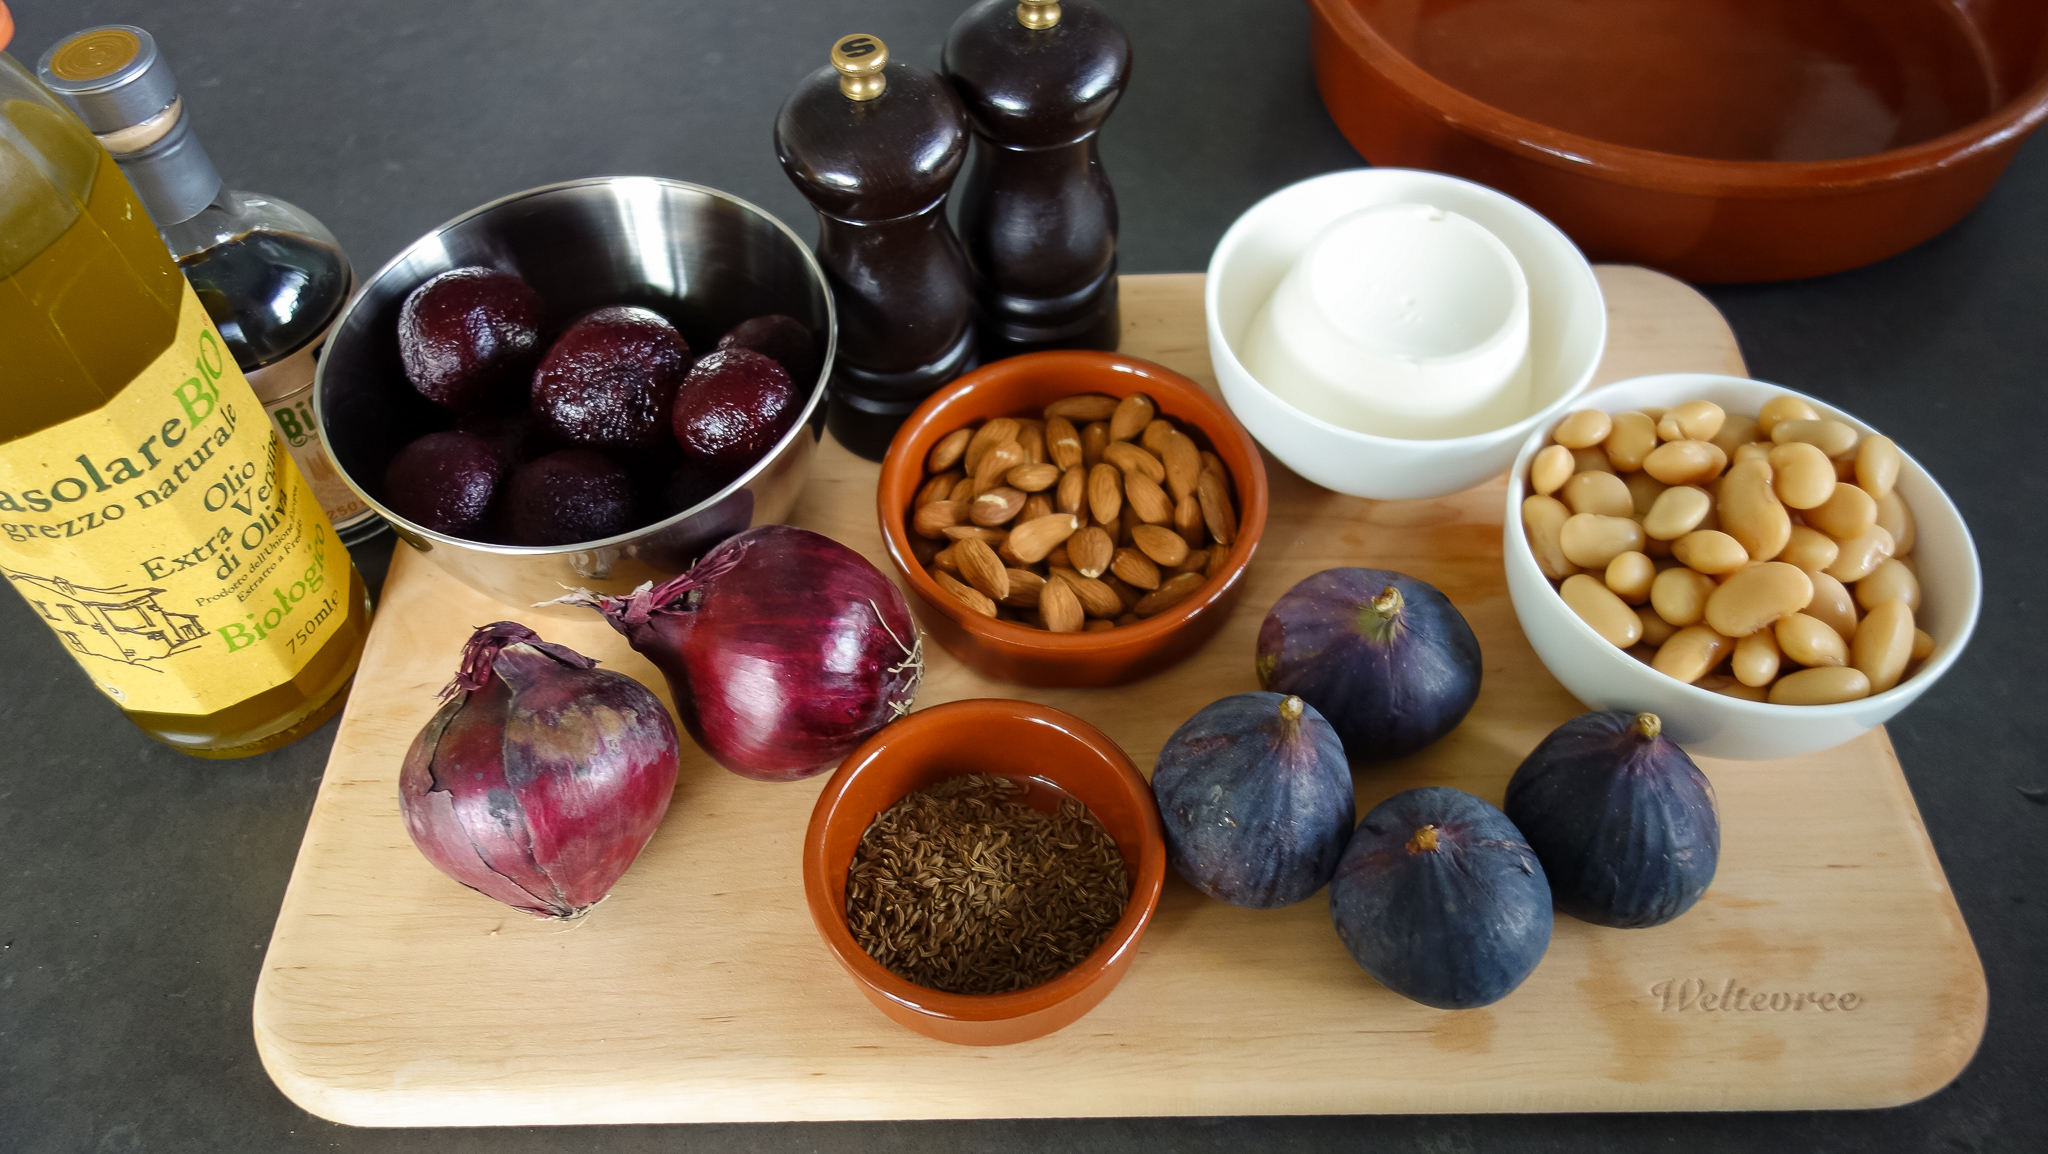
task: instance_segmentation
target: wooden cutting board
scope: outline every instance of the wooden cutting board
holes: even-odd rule
[[[1094,1011],[1063,1032],[1015,1047],[973,1050],[928,1040],[881,1017],[830,957],[804,911],[798,846],[822,780],[766,785],[728,774],[689,747],[667,822],[605,904],[570,929],[536,922],[446,880],[411,846],[396,809],[396,772],[472,626],[520,614],[470,592],[407,549],[399,549],[255,993],[254,1029],[263,1062],[284,1093],[315,1114],[351,1124],[392,1126],[954,1117],[1835,1108],[1903,1104],[1947,1084],[1975,1053],[1987,1013],[1983,971],[1883,731],[1820,754],[1774,763],[1702,762],[1720,794],[1724,842],[1719,874],[1700,906],[1667,927],[1619,932],[1559,917],[1547,958],[1516,993],[1487,1009],[1439,1012],[1391,995],[1355,966],[1334,934],[1322,894],[1280,912],[1228,908],[1171,879],[1128,978]],[[1459,730],[1419,755],[1357,774],[1359,813],[1402,788],[1449,783],[1498,803],[1513,768],[1548,730],[1582,709],[1542,668],[1517,627],[1500,571],[1501,481],[1438,501],[1370,502],[1316,489],[1270,459],[1272,514],[1237,616],[1189,661],[1120,690],[1042,691],[987,680],[934,650],[918,706],[973,696],[1030,696],[1099,725],[1148,770],[1171,730],[1205,703],[1255,687],[1250,656],[1263,609],[1300,578],[1338,564],[1396,568],[1436,584],[1465,612],[1481,641],[1487,664],[1479,703]],[[1732,334],[1710,303],[1679,282],[1639,268],[1601,268],[1612,324],[1601,382],[1662,370],[1743,372]],[[1198,274],[1124,278],[1124,349],[1211,384]],[[889,572],[871,506],[877,469],[826,441],[793,521],[847,542]],[[593,615],[587,623],[535,621],[544,633],[666,692],[660,676]]]

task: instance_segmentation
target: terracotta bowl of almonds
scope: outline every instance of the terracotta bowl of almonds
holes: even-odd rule
[[[878,516],[892,559],[918,597],[913,604],[924,627],[947,650],[980,672],[1023,684],[1053,687],[1103,687],[1136,681],[1190,654],[1227,620],[1266,522],[1268,493],[1261,453],[1220,401],[1193,381],[1160,365],[1113,353],[1061,350],[1009,358],[974,371],[933,395],[902,426],[884,458],[878,490]]]
[[[1619,382],[1591,392],[1524,444],[1510,478],[1503,550],[1510,595],[1522,628],[1545,665],[1576,697],[1593,708],[1656,712],[1669,735],[1696,754],[1750,761],[1789,757],[1835,746],[1883,723],[1924,693],[1956,661],[1974,629],[1981,600],[1981,576],[1972,538],[1957,509],[1925,470],[1886,436],[1819,400],[1764,382],[1711,374],[1666,374]]]
[[[1166,865],[1164,833],[1149,785],[1125,751],[1094,726],[1056,709],[1018,700],[972,699],[921,709],[888,726],[842,762],[819,795],[805,836],[802,867],[808,910],[825,943],[868,1000],[891,1019],[929,1037],[964,1045],[1005,1045],[1041,1037],[1072,1023],[1103,1000],[1129,970],[1162,891]],[[913,838],[892,827],[914,795],[929,797],[963,785],[969,775],[1002,781],[1013,791],[1007,813],[954,806],[927,808]],[[1000,992],[952,992],[905,978],[906,957],[937,985],[963,985]],[[875,887],[871,865],[911,884]],[[960,930],[945,939],[927,937],[923,929],[935,921]],[[1046,830],[1024,808],[1066,823]],[[1073,837],[1075,817],[1091,832]]]

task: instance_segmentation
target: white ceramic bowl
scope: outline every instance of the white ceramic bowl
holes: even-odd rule
[[[1907,455],[1895,487],[1915,515],[1915,557],[1923,594],[1916,624],[1935,638],[1935,650],[1916,673],[1890,690],[1857,701],[1825,706],[1789,706],[1745,701],[1686,684],[1657,672],[1600,637],[1566,605],[1538,568],[1523,531],[1520,514],[1530,459],[1546,444],[1554,421],[1547,421],[1524,440],[1509,477],[1504,533],[1504,559],[1510,597],[1522,628],[1545,666],[1573,695],[1591,708],[1648,711],[1661,716],[1665,732],[1696,755],[1747,760],[1784,758],[1832,747],[1887,721],[1926,691],[1953,663],[1974,630],[1981,602],[1981,574],[1972,538],[1957,509],[1923,467]],[[1646,406],[1669,407],[1691,399],[1709,399],[1732,413],[1754,414],[1772,396],[1792,395],[1867,434],[1877,430],[1820,400],[1777,385],[1724,375],[1683,373],[1640,377],[1608,385],[1584,395],[1572,406],[1614,413]]]
[[[1501,473],[1531,429],[1547,425],[1589,384],[1604,349],[1607,319],[1601,290],[1589,264],[1562,231],[1520,202],[1478,184],[1428,171],[1376,168],[1329,173],[1282,189],[1253,206],[1229,228],[1211,257],[1205,291],[1205,310],[1212,363],[1226,402],[1251,434],[1283,463],[1314,483],[1349,495],[1380,499],[1424,498],[1461,491]],[[1530,310],[1531,410],[1522,420],[1486,433],[1438,440],[1410,440],[1356,432],[1312,417],[1269,392],[1244,366],[1236,352],[1253,319],[1310,242],[1329,223],[1362,207],[1403,202],[1428,203],[1458,213],[1490,230],[1514,254],[1527,278]]]

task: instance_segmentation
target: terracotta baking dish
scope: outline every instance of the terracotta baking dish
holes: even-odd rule
[[[2035,0],[1311,0],[1313,61],[1324,102],[1344,135],[1374,164],[1434,169],[1488,184],[1531,205],[1565,230],[1593,260],[1641,263],[1699,282],[1782,280],[1837,272],[1893,255],[1950,227],[1986,194],[2025,137],[2048,115],[2048,3]]]
[[[1108,352],[1053,350],[1004,359],[975,370],[930,396],[901,426],[883,460],[877,491],[877,516],[892,560],[915,595],[911,603],[922,627],[948,651],[982,673],[1027,685],[1054,687],[1104,687],[1136,681],[1190,654],[1229,618],[1266,521],[1268,488],[1260,450],[1220,401],[1185,376],[1148,361]],[[1033,415],[1047,403],[1082,392],[1122,397],[1136,392],[1149,394],[1161,414],[1194,429],[1197,441],[1220,456],[1235,484],[1239,526],[1225,570],[1179,604],[1145,621],[1099,633],[1057,633],[979,615],[942,590],[913,555],[905,521],[932,446],[949,432],[998,416]]]
[[[1043,1036],[1073,1022],[1106,997],[1128,970],[1162,890],[1167,861],[1161,820],[1148,783],[1122,749],[1095,727],[1060,710],[1016,700],[974,698],[919,710],[885,728],[844,761],[821,792],[805,835],[802,868],[808,909],[829,948],[872,1003],[895,1021],[935,1039],[967,1045],[1005,1045]],[[975,995],[940,992],[902,979],[871,958],[856,941],[845,920],[847,878],[855,850],[874,817],[911,793],[965,773],[988,773],[1044,782],[1085,804],[1115,840],[1133,884],[1128,905],[1104,941],[1074,968],[1040,985],[1005,994]],[[1049,812],[1057,805],[1057,792],[1033,790],[1026,801]]]

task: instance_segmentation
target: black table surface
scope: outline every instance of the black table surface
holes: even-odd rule
[[[1940,479],[1977,533],[1986,593],[1976,639],[1945,679],[1891,726],[1892,739],[1989,977],[1990,1017],[1979,1053],[1954,1084],[1911,1106],[1864,1113],[1239,1118],[863,1123],[410,1131],[349,1129],[308,1115],[277,1092],[256,1058],[249,1015],[260,964],[332,742],[333,724],[281,752],[229,763],[192,760],[147,742],[95,691],[18,597],[0,598],[0,910],[0,1151],[1117,1150],[1734,1150],[2048,1150],[2039,1086],[2048,1070],[2048,1008],[2037,960],[2048,943],[2047,709],[2025,704],[2048,656],[2048,598],[2034,596],[2048,523],[2048,317],[2048,139],[2027,144],[1989,198],[1954,230],[1864,270],[1804,282],[1706,289],[1731,322],[1754,375],[1822,396],[1888,431]],[[896,58],[932,68],[961,0],[495,3],[478,0],[316,0],[233,4],[192,0],[14,0],[14,57],[30,65],[55,38],[91,23],[130,22],[150,28],[173,63],[198,132],[231,186],[281,195],[323,219],[366,275],[427,229],[486,200],[548,182],[613,172],[671,175],[738,193],[812,236],[812,215],[776,166],[769,130],[783,96],[848,31],[882,36]],[[1305,7],[1295,0],[1110,0],[1135,42],[1136,78],[1103,135],[1102,152],[1121,204],[1124,272],[1199,271],[1228,223],[1266,193],[1307,176],[1363,163],[1326,116],[1312,84]],[[390,559],[390,536],[356,554],[374,588]]]

